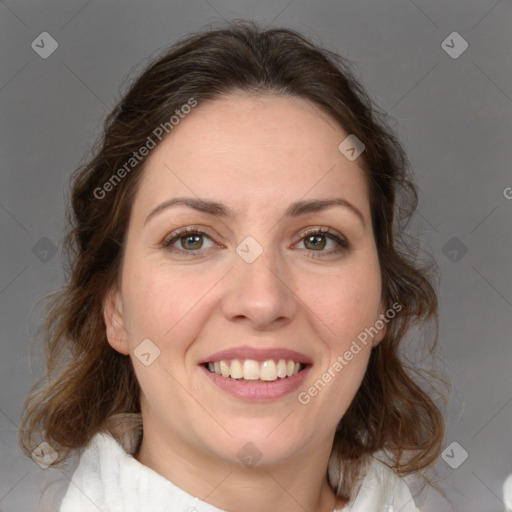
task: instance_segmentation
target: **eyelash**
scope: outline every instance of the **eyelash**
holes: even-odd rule
[[[315,253],[326,253],[324,254],[309,254],[308,257],[317,258],[322,258],[328,256],[333,256],[344,252],[350,248],[349,241],[329,229],[316,228],[316,229],[308,231],[302,234],[301,241],[308,237],[318,235],[324,236],[333,241],[338,245],[338,248],[330,251],[313,251],[306,249],[307,251]],[[178,253],[185,253],[193,256],[205,251],[201,249],[196,251],[190,251],[182,249],[175,249],[170,246],[182,238],[192,235],[204,235],[211,239],[210,235],[205,231],[199,228],[189,227],[180,230],[165,238],[160,245],[169,252]]]

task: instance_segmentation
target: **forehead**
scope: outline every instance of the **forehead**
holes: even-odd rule
[[[143,212],[158,202],[180,195],[221,199],[234,209],[247,210],[252,204],[256,208],[274,208],[281,202],[283,207],[299,198],[317,197],[330,197],[341,194],[356,203],[365,215],[369,215],[365,173],[356,161],[350,161],[339,151],[338,146],[349,134],[317,105],[304,99],[286,96],[260,95],[236,93],[200,104],[181,120],[149,156],[134,207]]]

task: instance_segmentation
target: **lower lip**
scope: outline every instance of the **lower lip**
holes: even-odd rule
[[[202,366],[201,367],[211,381],[224,391],[237,398],[246,401],[253,401],[264,402],[278,399],[291,393],[301,386],[312,365],[309,365],[294,376],[285,378],[270,382],[252,381],[248,381],[241,379],[233,379],[229,377],[224,377],[215,373],[210,372],[206,367]]]

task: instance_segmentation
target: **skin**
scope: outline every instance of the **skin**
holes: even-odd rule
[[[381,301],[381,275],[371,221],[368,190],[362,169],[339,152],[338,145],[348,135],[326,114],[306,100],[282,96],[233,94],[198,105],[150,155],[141,185],[133,202],[120,281],[110,292],[103,307],[109,343],[116,350],[131,357],[142,392],[141,407],[145,434],[137,459],[188,492],[223,510],[253,512],[264,510],[329,512],[343,504],[328,485],[326,471],[336,426],[356,394],[366,370],[371,349],[384,338],[386,326],[305,406],[298,402],[297,395],[314,384],[366,327],[373,326],[385,310]],[[298,391],[270,402],[252,404],[233,397],[213,385],[197,362],[217,351],[242,345],[263,348],[288,348],[309,355],[314,363],[304,384]],[[182,206],[168,208],[144,223],[150,212],[163,201],[182,196],[201,197],[223,203],[235,212],[234,218],[220,218]],[[283,218],[284,209],[295,200],[342,197],[360,210],[365,224],[348,208],[338,206],[294,218]],[[321,237],[319,249],[303,234],[309,228],[330,228],[348,239],[350,247],[335,255],[336,242]],[[200,227],[209,231],[198,243],[184,237],[174,243],[175,254],[160,243],[177,229],[189,226]],[[250,265],[236,253],[236,247],[249,235],[263,247],[263,253]],[[133,353],[142,340],[150,338],[161,354],[147,367]],[[244,467],[236,454],[249,441],[263,454],[255,467]]]

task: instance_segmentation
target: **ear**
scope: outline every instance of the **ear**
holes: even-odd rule
[[[375,324],[375,328],[379,331],[373,338],[372,343],[372,347],[376,347],[383,339],[386,335],[388,331],[388,324],[389,320],[386,316],[386,310],[383,303],[382,303],[379,311],[379,315],[376,319]]]
[[[121,295],[116,284],[114,285],[106,295],[103,305],[103,313],[106,330],[107,339],[109,343],[114,349],[122,354],[127,355],[129,354],[129,350],[124,322]]]

